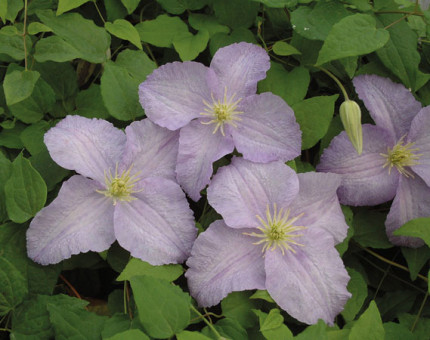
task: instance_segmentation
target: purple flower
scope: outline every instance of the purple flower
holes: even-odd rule
[[[148,120],[133,123],[123,132],[104,120],[83,118],[79,116],[68,116],[45,134],[45,143],[52,158],[61,166],[79,173],[63,183],[57,197],[51,204],[40,211],[32,221],[27,232],[27,246],[29,257],[41,264],[53,264],[81,252],[94,251],[98,252],[108,249],[115,239],[134,256],[155,265],[182,262],[187,259],[196,236],[193,214],[179,185],[173,181],[178,145],[178,133],[157,126]]]
[[[208,189],[208,201],[225,218],[211,224],[207,230],[198,236],[187,263],[189,267],[186,273],[191,294],[201,306],[209,307],[218,303],[230,292],[252,289],[266,289],[281,308],[300,321],[311,324],[316,323],[320,318],[331,324],[351,295],[346,288],[349,278],[338,252],[334,246],[346,237],[347,226],[336,195],[340,180],[339,176],[332,174],[308,173],[296,175],[294,171],[280,161],[263,164],[253,163],[240,158],[234,158],[231,164],[218,170]]]
[[[340,203],[356,206],[381,204],[394,198],[390,211],[385,222],[388,237],[393,244],[404,246],[417,247],[424,244],[421,239],[408,237],[400,237],[392,235],[393,231],[411,219],[430,215],[430,107],[421,108],[421,105],[403,85],[394,83],[388,79],[373,75],[356,76],[353,81],[357,92],[366,106],[376,125],[363,124],[363,152],[359,157],[344,132],[333,139],[330,145],[322,154],[320,163],[317,167],[318,171],[337,173],[342,176],[342,182],[338,192]]]
[[[291,160],[300,154],[301,133],[292,110],[281,98],[270,93],[256,94],[258,80],[264,79],[270,66],[269,56],[261,47],[243,42],[219,49],[214,56],[209,68],[197,62],[175,62],[164,65],[154,71],[139,87],[140,101],[148,117],[157,124],[172,130],[180,129],[178,161],[176,168],[178,182],[193,200],[200,199],[200,191],[209,183],[212,172],[212,163],[236,149],[248,160],[265,163],[275,160]]]

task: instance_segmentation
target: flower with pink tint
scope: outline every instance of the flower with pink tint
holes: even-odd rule
[[[173,130],[180,129],[178,162],[176,167],[177,179],[188,195],[195,201],[200,198],[200,192],[209,182],[213,172],[212,163],[236,149],[248,160],[264,163],[276,160],[290,161],[301,153],[301,133],[292,110],[281,98],[271,93],[256,94],[258,80],[264,79],[270,66],[270,59],[265,50],[253,44],[242,42],[219,49],[215,54],[209,67],[197,62],[175,62],[164,65],[155,70],[139,87],[140,101],[149,119],[161,126]]]
[[[394,199],[385,223],[388,236],[392,243],[400,246],[419,247],[425,243],[419,238],[392,235],[393,231],[397,229],[409,220],[420,217],[430,216],[430,106],[422,108],[421,105],[403,85],[395,83],[388,79],[373,75],[362,75],[354,78],[353,82],[359,96],[363,101],[376,125],[364,124],[362,128],[363,134],[363,151],[361,155],[357,155],[344,131],[334,139],[321,156],[320,164],[316,167],[318,171],[336,173],[341,175],[342,181],[338,191],[340,202],[344,204],[356,206],[377,205]]]
[[[174,180],[174,168],[176,161],[178,146],[178,133],[160,127],[147,120],[134,122],[125,129],[125,133],[104,120],[83,118],[79,116],[68,116],[45,134],[45,143],[53,160],[63,167],[78,172],[63,184],[56,199],[34,217],[27,232],[27,246],[29,258],[44,265],[57,263],[78,253],[91,251],[100,252],[108,249],[115,240],[133,256],[155,265],[184,262],[188,257],[193,243],[197,234],[192,213],[185,196],[178,184]]]
[[[321,318],[329,324],[333,324],[335,316],[342,311],[345,304],[351,295],[346,289],[349,278],[335,245],[346,237],[347,226],[335,192],[340,184],[340,177],[334,174],[308,173],[298,175],[281,161],[263,164],[253,163],[241,158],[234,158],[231,164],[219,169],[208,188],[208,202],[225,218],[212,223],[207,230],[199,235],[192,249],[191,255],[187,262],[189,268],[186,273],[191,294],[201,306],[208,307],[218,303],[231,292],[252,289],[266,289],[279,306],[300,321],[313,325]]]

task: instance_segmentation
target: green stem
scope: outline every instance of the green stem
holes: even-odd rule
[[[124,308],[124,314],[128,314],[127,301],[126,288],[127,290],[126,284],[127,286],[127,282],[125,279],[124,284],[123,294]]]
[[[155,63],[158,68],[158,64],[156,59],[149,45],[149,44],[144,42],[144,44],[143,44],[147,50],[149,55],[150,55],[151,60]]]
[[[342,92],[345,99],[345,100],[349,100],[349,98],[346,91],[344,87],[337,77],[332,73],[326,69],[322,67],[319,66],[315,66],[319,69],[325,73],[336,82],[336,83],[339,87]]]
[[[224,339],[217,331],[215,328],[202,314],[191,304],[190,306],[193,311],[203,319],[203,320],[212,331],[219,340]]]
[[[104,24],[106,23],[106,22],[103,17],[97,5],[95,0],[93,2],[93,3],[100,17]]]
[[[403,270],[407,272],[410,272],[408,268],[395,262],[389,260],[380,255],[373,251],[367,248],[363,247],[359,245],[361,248],[373,256],[384,262],[385,262],[393,266]],[[420,274],[417,275],[417,276],[426,282],[428,282],[428,278]]]
[[[0,328],[0,331],[11,332],[11,329],[5,328]]]
[[[420,16],[424,16],[424,14],[416,10],[412,11],[413,12],[408,11],[394,10],[390,11],[377,11],[373,13],[378,14],[402,14],[411,15]]]
[[[386,30],[387,30],[393,26],[408,18],[410,15],[411,14],[407,14],[397,20],[393,22],[385,27],[383,28]]]
[[[411,328],[411,332],[413,332],[419,320],[425,304],[429,295],[429,292],[427,291],[424,298],[422,302],[419,310],[415,320]]]

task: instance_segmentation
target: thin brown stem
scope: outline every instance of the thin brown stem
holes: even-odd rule
[[[70,282],[61,274],[60,273],[60,278],[69,288],[78,299],[82,299],[82,297],[80,295]]]

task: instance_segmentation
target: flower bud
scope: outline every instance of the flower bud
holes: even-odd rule
[[[355,101],[349,100],[345,100],[340,107],[340,117],[345,130],[352,144],[356,150],[359,155],[362,153],[362,147],[363,141],[362,136],[361,115],[361,111],[359,105]]]

